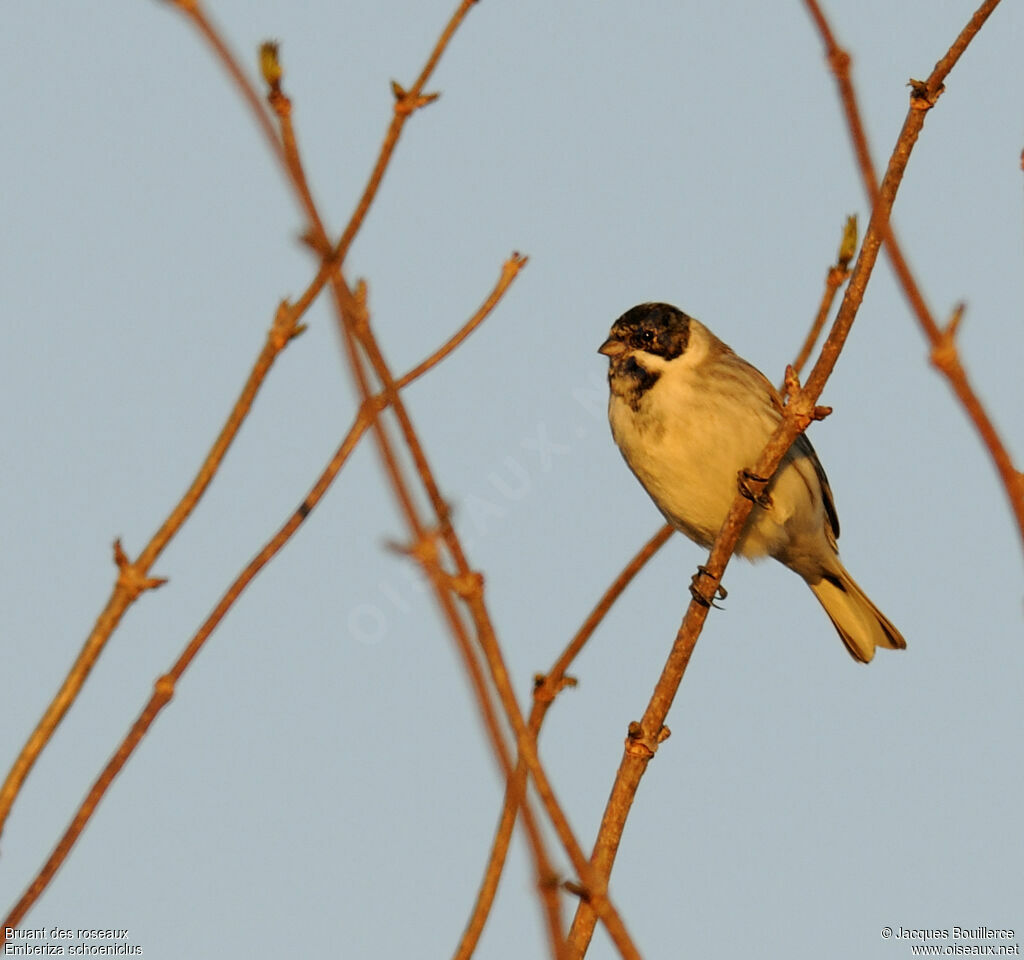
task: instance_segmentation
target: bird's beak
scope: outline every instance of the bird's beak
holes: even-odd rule
[[[626,346],[622,341],[610,336],[601,346],[598,351],[599,353],[607,356],[613,358],[620,355],[627,350]]]

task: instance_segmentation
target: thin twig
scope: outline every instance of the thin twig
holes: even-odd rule
[[[354,239],[378,191],[406,122],[413,113],[437,99],[437,94],[423,94],[423,90],[460,24],[478,0],[462,0],[446,25],[412,87],[408,90],[393,82],[394,114],[365,187],[344,231],[328,257],[323,249],[317,249],[321,262],[318,272],[295,306],[304,308],[319,295],[335,268],[342,265]],[[317,248],[326,240],[326,234],[307,184],[293,162],[298,151],[293,140],[278,136],[256,89],[202,7],[198,0],[172,0],[198,29],[235,84],[260,127],[293,188],[310,223],[309,237]]]
[[[1024,545],[1024,483],[999,433],[973,388],[961,363],[955,341],[956,322],[963,309],[956,310],[949,324],[941,329],[927,305],[891,226],[884,235],[887,254],[907,299],[932,348],[930,361],[946,378],[974,425],[991,457],[1007,495]],[[849,76],[850,57],[838,44],[824,14],[816,0],[805,0],[808,9],[822,36],[828,61],[835,77],[865,189],[871,202],[877,196],[878,186],[868,150],[855,90]],[[923,125],[926,114],[941,94],[946,77],[1000,0],[986,0],[977,10],[944,57],[939,60],[926,82],[912,81],[912,108],[907,118],[901,138],[912,144]]]
[[[214,51],[216,60],[219,61],[240,93],[246,101],[271,151],[279,161],[283,162],[284,158],[281,143],[272,121],[261,101],[258,92],[246,75],[237,58],[232,55],[220,32],[216,28],[198,0],[170,0],[190,20]]]
[[[329,279],[352,372],[364,399],[371,395],[355,346],[356,338],[369,359],[396,416],[415,466],[433,507],[440,534],[456,564],[459,578],[474,577],[450,520],[449,511],[435,481],[426,456],[371,329],[365,305],[352,292],[343,278],[341,263],[374,198],[407,116],[435,98],[421,92],[453,33],[475,0],[462,0],[412,89],[408,91],[393,83],[396,100],[395,114],[368,185],[333,254],[322,253],[322,266],[334,267]],[[581,879],[586,883],[590,868],[547,779],[514,696],[481,589],[463,598],[477,627],[477,640],[483,649],[498,693],[546,810]],[[374,427],[383,466],[416,543],[423,542],[425,532],[381,422],[375,416]],[[624,956],[638,956],[615,908],[608,901],[605,890],[590,883],[592,903]],[[288,170],[302,169],[293,137],[287,159]],[[445,597],[438,596],[443,611],[455,630]],[[323,237],[317,228],[313,247],[322,250]],[[304,178],[292,176],[293,182],[304,183]]]
[[[393,83],[396,99],[395,118],[370,183],[336,250],[332,252],[309,189],[291,121],[290,103],[280,89],[281,69],[274,49],[263,48],[264,62],[272,51],[271,69],[263,72],[271,88],[270,102],[280,121],[286,162],[292,182],[310,213],[311,227],[306,239],[321,258],[321,274],[329,266],[328,278],[350,367],[365,403],[372,393],[359,354],[359,345],[365,350],[384,389],[384,395],[397,417],[418,472],[430,496],[446,544],[459,563],[460,575],[468,572],[462,550],[448,520],[448,514],[394,380],[378,348],[370,327],[363,286],[361,298],[353,294],[344,278],[341,266],[345,252],[371,203],[406,116],[435,98],[419,93],[470,4],[463,3],[448,24],[412,90],[408,93]],[[418,557],[435,590],[436,597],[469,672],[491,742],[506,777],[511,774],[511,761],[473,650],[432,547],[432,541],[420,517],[377,409],[371,419],[381,460],[417,549],[424,551]],[[545,906],[553,952],[561,953],[563,940],[560,905],[542,835],[526,806],[523,821],[534,857],[540,895]]]
[[[357,337],[383,387],[384,394],[391,399],[391,408],[397,418],[416,470],[432,503],[441,537],[455,562],[459,580],[467,586],[460,593],[477,629],[477,641],[482,649],[501,703],[515,734],[518,750],[525,761],[543,805],[581,881],[589,892],[589,901],[608,929],[609,934],[624,957],[640,957],[617,911],[607,897],[606,886],[594,877],[590,864],[578,842],[537,754],[535,740],[528,730],[515,696],[501,650],[483,598],[483,578],[470,568],[457,534],[451,524],[446,502],[441,495],[427,458],[372,331],[365,305],[351,295],[343,281],[331,279],[352,368],[359,382],[360,392],[365,395],[369,388],[360,376],[360,364],[353,357],[353,341]],[[422,529],[415,517],[415,509],[383,430],[378,428],[379,448],[386,472],[417,542],[422,539]]]
[[[304,179],[293,163],[294,143],[289,145],[284,137],[276,130],[255,86],[228,45],[199,0],[171,0],[194,26],[210,47],[216,59],[228,74],[253,116],[275,158],[279,163],[309,220],[311,230],[323,232],[323,225]],[[265,67],[264,55],[267,47],[261,48],[261,67]],[[293,149],[290,155],[289,146]]]
[[[693,599],[690,603],[660,677],[641,721],[630,725],[623,755],[604,814],[592,857],[594,868],[607,883],[633,799],[647,765],[668,733],[664,723],[710,608]],[[822,386],[813,394],[810,385],[791,393],[781,421],[751,471],[755,476],[771,478],[793,441],[819,413],[813,403]],[[705,566],[710,590],[715,591],[754,503],[738,494],[717,537]],[[569,937],[573,957],[582,957],[588,948],[596,919],[590,904],[584,901],[578,907]],[[835,352],[829,366],[833,366],[849,327],[842,328],[838,318],[814,370],[819,370],[829,346],[833,344]]]
[[[449,578],[442,569],[434,533],[422,521],[387,432],[380,417],[375,415],[372,419],[380,459],[413,539],[408,551],[420,564],[427,576],[470,678],[492,746],[506,779],[512,772],[511,756],[496,715],[490,692],[480,668],[474,648],[453,600]],[[330,279],[345,349],[359,392],[366,399],[370,394],[370,386],[354,331],[359,330],[359,343],[365,344],[372,336],[365,301],[365,287],[361,288],[361,296],[354,295],[337,269]],[[525,806],[524,821],[538,879],[538,888],[546,909],[553,950],[557,957],[563,941],[560,907],[553,879],[554,872],[538,827]],[[402,404],[395,381],[386,372],[383,393],[390,407]]]
[[[489,297],[474,317],[436,351],[405,375],[411,380],[416,378],[461,344],[476,328],[493,308],[504,293],[508,286],[529,260],[526,256],[514,252],[503,266],[501,278]],[[402,388],[404,377],[395,382],[397,387]]]
[[[157,680],[154,693],[80,805],[74,817],[52,853],[10,913],[0,925],[0,929],[17,926],[60,868],[115,777],[133,753],[156,717],[171,699],[175,685],[222,619],[259,572],[283,547],[322,498],[371,422],[373,412],[387,404],[387,399],[378,394],[362,406],[344,439],[300,505],[236,578],[166,675]],[[424,361],[399,378],[395,385],[400,389],[406,387],[440,362],[479,325],[494,308],[526,260],[514,254],[503,266],[499,280],[482,305],[458,331]]]
[[[129,561],[117,543],[114,549],[119,575],[111,594],[63,683],[16,758],[0,790],[0,836],[21,787],[41,753],[80,692],[106,644],[128,608],[143,591],[160,586],[164,580],[148,576],[152,566],[197,505],[212,480],[251,407],[254,398],[274,361],[287,343],[306,328],[299,322],[319,290],[308,290],[296,305],[281,304],[264,348],[253,367],[247,381],[226,422],[188,490],[134,562]],[[303,180],[297,180],[276,130],[252,83],[197,0],[172,0],[203,36],[245,100],[275,157],[280,161],[303,201],[308,215],[318,224],[317,212]]]
[[[16,758],[0,790],[0,835],[15,800],[34,764],[77,697],[111,636],[127,610],[144,591],[160,586],[165,580],[148,576],[150,570],[168,544],[188,519],[212,481],[251,408],[255,397],[275,361],[288,343],[305,329],[299,322],[301,313],[282,303],[268,332],[265,344],[251,370],[244,386],[218,435],[188,489],[134,561],[130,562],[117,542],[114,554],[119,573],[110,596],[61,686]]]
[[[857,221],[855,215],[847,218],[835,264],[828,269],[819,308],[805,340],[792,365],[795,372],[799,375],[810,356],[815,346],[829,314],[838,291],[849,276],[849,265],[856,251],[857,241]]]
[[[565,676],[569,667],[614,603],[638,573],[671,536],[674,531],[670,525],[664,524],[630,561],[604,593],[580,628],[546,675],[538,675],[535,679],[533,704],[528,722],[528,729],[536,740],[549,708],[560,691],[576,682]],[[503,807],[482,881],[472,912],[452,960],[468,960],[474,952],[490,912],[502,873],[527,775],[526,760],[520,755],[513,776],[506,785]]]
[[[850,74],[851,56],[836,43],[830,27],[816,0],[805,0],[810,14],[825,42],[827,60],[836,78],[844,111],[847,121],[855,155],[862,177],[867,185],[870,203],[873,208],[878,191],[878,184],[865,129],[856,106],[855,92]]]
[[[358,332],[358,342],[366,351],[377,375],[383,383],[383,391],[398,416],[407,444],[411,449],[417,472],[432,495],[442,537],[456,559],[458,570],[455,580],[465,583],[476,575],[469,569],[457,537],[447,520],[447,509],[437,487],[423,450],[370,328],[368,313],[361,299],[352,295],[344,281],[332,278],[332,287],[342,327],[343,338],[360,393],[365,396],[369,389],[358,352],[354,330]],[[414,538],[414,546],[433,542],[425,537],[425,525],[420,519],[386,432],[377,420],[378,449],[384,469]],[[436,553],[420,553],[416,555],[435,588],[436,597],[458,643],[466,663],[475,662],[475,654],[468,642],[451,598],[450,585],[440,575],[440,564]],[[499,658],[494,657],[494,644],[487,644],[483,638],[490,630],[486,612],[478,605],[469,609],[477,629],[477,643],[483,646],[494,683],[506,714],[517,715],[518,710],[508,677]],[[492,736],[506,779],[512,775],[512,764],[504,749],[504,743]],[[561,812],[549,786],[546,792],[540,785],[538,790],[550,816],[553,805],[558,818]],[[534,749],[531,768],[539,784],[548,786]],[[563,814],[555,828],[561,835],[568,829]],[[549,896],[557,896],[554,888],[541,882],[540,889]],[[541,838],[537,835],[535,853],[543,850]],[[487,700],[479,690],[478,699],[482,704]],[[518,742],[520,731],[513,720]],[[538,869],[538,879],[543,880],[543,873]],[[569,830],[570,843],[574,840]]]
[[[370,422],[370,417],[363,408],[345,439],[304,501],[236,578],[200,628],[186,646],[167,674],[157,679],[152,696],[91,788],[52,853],[24,893],[0,926],[5,928],[17,926],[60,868],[116,776],[133,753],[157,716],[172,698],[176,684],[220,621],[248,585],[298,528],[325,492]]]
[[[450,19],[411,90],[407,91],[393,81],[392,88],[395,98],[394,116],[365,190],[336,247],[331,251],[304,175],[294,132],[290,126],[290,107],[280,90],[281,71],[274,48],[270,76],[265,68],[264,76],[271,88],[270,101],[281,123],[285,164],[291,181],[308,213],[311,225],[307,238],[322,260],[317,279],[325,276],[331,287],[349,363],[364,403],[371,395],[356,345],[356,332],[361,347],[366,351],[398,419],[418,473],[428,491],[444,541],[456,561],[461,577],[469,574],[462,548],[450,525],[448,513],[395,384],[370,329],[365,303],[354,296],[343,276],[341,264],[374,199],[407,117],[437,97],[421,93],[451,38],[475,0],[464,0]],[[416,544],[427,544],[426,533],[404,480],[382,422],[375,414],[373,424],[382,463]],[[539,831],[524,817],[538,873],[538,885],[548,916],[555,950],[561,939],[558,901],[553,885],[548,882],[550,870]],[[475,669],[472,653],[463,647],[462,624],[454,613],[449,592],[440,589],[437,571],[426,561],[423,568],[439,590],[437,598],[459,646],[468,669]],[[496,754],[502,759],[504,745],[492,728],[487,691],[475,687]],[[622,923],[599,896],[598,905],[602,913],[610,913],[613,926]],[[624,928],[613,933],[629,943]],[[489,629],[489,620],[484,616],[484,630]],[[217,54],[230,56],[221,46]],[[473,615],[480,627],[479,610]],[[580,863],[587,863],[580,849]],[[504,694],[502,698],[507,712],[508,702]],[[506,776],[512,771],[509,760]]]
[[[355,338],[365,351],[397,418],[416,470],[432,504],[440,535],[455,563],[457,580],[466,586],[460,593],[476,627],[477,643],[481,646],[500,700],[515,734],[518,748],[526,763],[544,807],[581,880],[590,891],[595,911],[606,924],[610,935],[625,957],[639,956],[617,912],[607,897],[605,889],[593,884],[589,863],[572,830],[537,755],[535,741],[529,733],[518,705],[482,592],[483,578],[470,568],[457,534],[451,524],[447,505],[439,490],[427,457],[374,336],[364,302],[353,296],[342,280],[331,279],[351,366],[363,396],[369,391],[354,349]],[[415,516],[415,508],[383,429],[378,429],[378,446],[386,473],[417,543],[423,538],[422,524]]]
[[[788,381],[789,388],[783,418],[752,469],[754,476],[771,478],[796,436],[824,412],[815,406],[850,331],[888,227],[892,206],[923,120],[922,96],[916,91],[912,94],[910,110],[894,149],[873,207],[865,237],[835,322],[804,388],[799,388],[795,374]],[[710,608],[692,600],[642,720],[632,725],[594,848],[592,861],[599,874],[606,879],[610,874],[635,793],[648,764],[666,734],[665,721]],[[718,585],[754,503],[738,494],[718,535],[705,565],[708,588],[713,591]],[[590,904],[581,902],[568,937],[576,958],[586,954],[596,921]],[[942,81],[932,75],[926,86],[933,102]],[[967,46],[962,32],[951,51],[959,45],[960,53]],[[956,60],[948,55],[940,63],[948,70]]]
[[[333,276],[335,291],[344,285],[334,268],[340,263],[375,194],[406,117],[432,99],[419,93],[460,21],[473,3],[462,4],[442,35],[412,91],[407,93],[394,84],[396,99],[395,117],[371,180],[338,248],[341,252],[329,262],[323,262],[317,279],[322,283]],[[207,632],[202,636],[195,637],[172,672],[158,682],[156,691],[131,733],[91,792],[92,806],[80,813],[41,876],[17,908],[26,909],[62,861],[101,796],[155,716],[172,695],[176,672],[184,670],[208,636]],[[271,102],[282,129],[282,138],[269,137],[273,151],[281,159],[311,223],[309,238],[322,257],[330,257],[324,229],[298,159],[298,151],[290,121],[290,104],[277,89],[272,89]],[[269,132],[266,115],[254,94],[254,90],[223,41],[195,0],[179,0],[178,4],[205,36],[254,111],[264,132]],[[489,716],[485,695],[480,704],[500,758],[504,751],[495,716]],[[500,288],[506,287],[524,261],[516,256],[503,274]],[[438,360],[456,346],[471,331],[467,329],[438,351]],[[541,871],[541,884],[554,891],[553,874],[549,866]],[[312,506],[306,501],[288,523],[301,523]],[[386,403],[397,399],[398,382],[391,382]],[[454,614],[449,594],[444,589],[442,600],[450,615]],[[380,406],[371,406],[370,421],[377,427]],[[308,305],[316,295],[317,289],[311,289],[303,296],[302,305]],[[458,635],[460,626],[457,616],[450,616],[452,630]],[[511,774],[511,761],[505,752],[506,775]],[[415,376],[427,368],[426,362],[411,373]],[[538,831],[533,824],[534,839],[542,847]],[[475,676],[475,685],[483,691],[482,678]],[[473,676],[472,657],[466,665]],[[387,446],[381,430],[381,447]],[[364,397],[369,404],[369,393],[364,390]],[[419,537],[425,537],[425,531],[418,530]],[[261,556],[259,566],[267,560]]]
[[[280,139],[284,161],[290,178],[302,206],[311,222],[305,238],[322,257],[329,252],[326,230],[308,184],[304,169],[300,161],[297,140],[291,118],[292,103],[280,87],[283,73],[278,57],[278,43],[268,41],[262,44],[260,50],[261,72],[270,89],[266,100],[279,121]]]
[[[423,91],[454,34],[477,0],[462,0],[445,27],[420,73],[410,89],[406,91],[394,83],[392,88],[395,95],[394,114],[383,142],[376,162],[363,192],[343,233],[336,246],[332,260],[336,264],[343,263],[350,247],[376,195],[406,121],[413,112],[435,99],[437,95],[424,95]]]

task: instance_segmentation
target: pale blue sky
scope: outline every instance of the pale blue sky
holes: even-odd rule
[[[472,11],[430,85],[444,96],[412,120],[348,265],[367,280],[380,339],[396,371],[413,365],[474,311],[514,248],[531,262],[485,327],[407,395],[474,564],[487,575],[488,597],[522,702],[617,571],[661,521],[614,448],[603,415],[605,360],[595,352],[615,317],[640,300],[667,299],[699,318],[775,381],[803,338],[847,213],[867,214],[830,76],[802,3],[482,3]],[[1021,928],[1022,551],[992,466],[946,385],[928,366],[926,346],[883,262],[823,400],[836,413],[810,433],[836,493],[846,566],[907,637],[909,650],[854,665],[805,585],[776,563],[729,566],[727,611],[711,615],[669,720],[673,732],[640,786],[611,891],[645,957],[904,958],[910,945],[880,938],[882,926]],[[137,553],[190,480],[256,356],[279,299],[304,290],[314,266],[296,240],[302,220],[234,89],[168,3],[8,5],[0,46],[6,81],[0,285],[7,334],[0,360],[4,452],[0,602],[5,626],[0,763],[6,770],[78,651],[112,584],[111,540]],[[501,785],[451,643],[409,563],[383,548],[403,530],[369,443],[359,450],[322,505],[216,632],[26,924],[125,928],[150,959],[270,956],[444,957],[454,949],[475,893],[500,805]],[[0,851],[0,901],[7,912],[151,690],[241,566],[298,503],[347,428],[354,408],[329,311],[320,305],[273,371],[215,485],[153,572],[171,581],[131,610],[13,810]],[[953,73],[912,158],[894,220],[936,314],[964,300],[963,360],[1016,456],[1024,457],[1021,105],[1024,10],[1004,3]],[[389,80],[414,78],[455,0],[360,3],[222,0],[209,9],[249,64],[261,39],[278,38],[309,174],[328,223],[337,231],[351,212],[390,116]],[[686,583],[704,553],[677,537],[636,581],[583,653],[542,734],[541,752],[584,847],[592,842],[630,721],[641,715],[688,598]],[[876,159],[887,157],[907,107],[906,79],[925,76],[973,11],[972,0],[830,3],[838,38],[849,48]],[[524,849],[518,840],[478,957],[499,960],[543,955],[543,933]],[[589,957],[614,955],[600,932]]]

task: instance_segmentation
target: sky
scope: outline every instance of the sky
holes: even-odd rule
[[[513,249],[531,260],[487,324],[405,396],[491,608],[521,704],[619,570],[662,521],[613,446],[604,414],[606,360],[595,353],[615,318],[637,302],[665,299],[697,317],[777,383],[806,333],[847,214],[868,215],[831,78],[802,3],[482,3],[472,10],[429,85],[443,96],[410,120],[347,268],[367,280],[375,329],[395,371],[414,366],[477,309]],[[822,401],[836,412],[809,432],[836,495],[844,564],[907,638],[909,649],[855,665],[801,580],[774,562],[729,565],[725,612],[712,611],[668,720],[672,732],[642,781],[612,878],[611,894],[644,956],[903,958],[920,942],[880,932],[906,930],[968,928],[1024,930],[1021,818],[1022,547],[994,468],[943,378],[883,260]],[[7,85],[0,230],[2,466],[0,766],[7,770],[77,654],[113,584],[112,540],[137,554],[187,486],[245,379],[280,300],[303,292],[316,267],[298,240],[304,221],[243,104],[198,37],[168,3],[10,5],[0,43]],[[385,958],[450,956],[476,896],[503,788],[455,650],[415,569],[386,546],[405,534],[371,444],[364,443],[304,527],[240,600],[199,656],[24,927],[121,928],[147,958],[241,958],[279,953]],[[0,903],[15,903],[152,690],[237,572],[302,499],[353,419],[355,399],[326,300],[275,365],[215,483],[152,571],[170,581],[129,611],[13,808],[0,846]],[[1003,3],[952,73],[912,156],[893,220],[935,315],[967,302],[958,345],[973,384],[1021,463],[1024,268],[1020,109],[1024,10]],[[208,11],[252,71],[260,41],[278,39],[309,180],[331,230],[340,231],[354,206],[391,115],[390,79],[411,84],[455,2],[387,0],[371,4],[219,0]],[[582,846],[591,847],[631,720],[641,717],[688,601],[688,580],[705,553],[676,536],[625,593],[571,670],[580,684],[559,697],[541,735],[540,752]],[[973,12],[971,0],[829,3],[836,35],[848,49],[876,163],[888,157],[907,107],[907,79],[925,77]],[[518,838],[477,956],[493,960],[546,955],[525,845]],[[588,957],[616,956],[600,929]]]

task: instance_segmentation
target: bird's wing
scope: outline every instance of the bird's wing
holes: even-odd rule
[[[812,445],[805,433],[798,435],[792,446],[809,459],[813,466],[821,487],[822,499],[828,526],[834,539],[838,539],[840,530],[838,517],[828,479]]]

